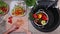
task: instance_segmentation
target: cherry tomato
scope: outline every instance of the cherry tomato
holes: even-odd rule
[[[7,8],[5,7],[1,7],[1,10],[4,12],[8,11],[7,10]]]
[[[10,19],[9,18],[8,23],[12,24],[12,20]]]
[[[33,17],[37,19],[38,18],[37,14],[33,14]]]
[[[48,20],[47,16],[44,14],[42,16],[43,21],[44,20]]]
[[[8,19],[8,23],[12,24],[12,17],[11,15]]]

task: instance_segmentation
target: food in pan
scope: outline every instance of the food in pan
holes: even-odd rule
[[[35,23],[39,25],[46,25],[48,21],[48,15],[46,13],[42,12],[40,12],[36,13],[32,14],[32,15],[34,19],[34,21],[33,19],[34,23]]]

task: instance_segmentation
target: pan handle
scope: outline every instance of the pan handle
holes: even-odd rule
[[[41,4],[42,6],[45,6],[47,10],[48,8],[57,4],[58,0],[50,1],[49,0],[38,0],[36,2],[37,5],[40,5]],[[53,2],[54,3],[46,4],[50,2]],[[45,3],[45,5],[43,3]],[[46,3],[46,2],[48,2]]]

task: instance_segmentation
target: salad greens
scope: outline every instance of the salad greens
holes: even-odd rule
[[[4,14],[5,13],[1,10],[0,9],[0,14]]]
[[[25,0],[27,6],[34,6],[36,2],[36,0]]]
[[[8,6],[4,1],[0,0],[0,14],[2,15],[6,14],[7,10],[8,10]]]
[[[30,12],[29,15],[29,19],[32,21],[35,19],[31,16],[34,14]]]
[[[7,7],[7,4],[5,2],[1,1],[0,2],[0,7],[4,7],[2,6]]]

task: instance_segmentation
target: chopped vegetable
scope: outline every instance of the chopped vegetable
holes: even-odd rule
[[[47,16],[43,14],[42,19],[43,20],[48,20]]]
[[[42,18],[42,14],[38,14],[38,17],[39,19]]]
[[[41,23],[42,25],[46,25],[46,21],[44,20],[42,20]]]
[[[4,14],[5,13],[1,10],[0,9],[0,14]]]
[[[12,17],[11,15],[8,19],[8,23],[12,24]]]
[[[36,19],[33,21],[37,23],[38,21],[38,19]]]
[[[36,19],[33,21],[39,25],[43,25],[41,23],[41,19]]]
[[[18,6],[14,6],[16,7],[12,10],[12,15],[19,16],[19,15],[22,16],[24,15],[25,10],[21,7],[17,5]]]
[[[33,17],[37,19],[38,18],[37,14],[33,14]]]
[[[5,7],[1,7],[0,9],[4,12],[8,11],[7,10],[7,8]]]
[[[0,2],[0,15],[3,15],[7,13],[8,7],[8,6],[5,2],[1,1]]]
[[[8,23],[12,24],[12,20],[10,18],[8,22]]]
[[[47,24],[48,20],[48,15],[44,12],[38,12],[34,13],[32,12],[30,13],[31,17],[30,15],[32,21],[37,25],[43,26]]]

